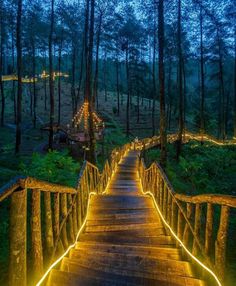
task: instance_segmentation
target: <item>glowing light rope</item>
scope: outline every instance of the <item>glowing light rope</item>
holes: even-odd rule
[[[195,261],[203,268],[214,278],[216,282],[219,286],[223,286],[218,278],[214,272],[200,261],[199,259],[192,254],[184,244],[178,237],[171,227],[167,222],[161,212],[156,202],[154,195],[149,191],[144,192],[140,176],[139,177],[139,172],[137,172],[140,180],[141,190],[144,195],[150,195],[152,198],[156,209],[161,218],[161,219],[164,224],[169,230],[173,237],[178,241],[181,246],[190,257]]]
[[[69,246],[67,250],[53,263],[49,267],[41,279],[37,282],[36,286],[38,286],[42,285],[42,284],[52,269],[68,254],[71,249],[75,247],[75,246],[78,241],[78,239],[86,224],[89,211],[90,203],[90,199],[92,195],[97,195],[97,193],[95,192],[91,192],[89,195],[88,201],[87,204],[87,212],[84,221],[79,230],[77,234],[75,242]],[[108,178],[108,183],[105,189],[102,193],[103,194],[108,190],[111,180],[115,172],[113,169],[111,177]],[[125,152],[124,156],[122,156],[117,165],[121,162],[123,158],[126,154],[129,149]]]
[[[92,195],[96,195],[96,193],[95,192],[91,192],[89,195],[88,201],[87,204],[87,212],[84,221],[79,230],[77,234],[76,239],[74,243],[68,247],[68,249],[50,266],[49,267],[41,279],[37,282],[36,286],[40,286],[44,281],[48,275],[51,270],[63,259],[76,244],[81,233],[84,228],[87,221],[87,219],[89,211],[89,205],[90,199]]]

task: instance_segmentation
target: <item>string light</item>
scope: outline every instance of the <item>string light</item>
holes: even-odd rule
[[[89,213],[90,201],[92,195],[96,195],[96,193],[95,192],[91,192],[89,195],[88,201],[87,204],[87,211],[86,216],[83,223],[80,228],[77,234],[75,242],[69,246],[67,250],[50,266],[49,267],[43,276],[36,285],[37,286],[43,285],[42,284],[48,275],[51,270],[63,259],[76,244],[81,233],[84,228],[87,221],[88,213]]]
[[[215,280],[218,286],[222,286],[222,285],[219,279],[213,271],[204,264],[196,257],[192,254],[184,244],[178,237],[171,227],[167,222],[161,212],[156,202],[154,195],[149,191],[144,192],[143,188],[140,176],[139,176],[139,172],[137,172],[139,177],[140,179],[141,191],[144,195],[148,195],[151,196],[154,203],[156,209],[161,219],[164,224],[169,230],[173,237],[178,241],[181,246],[190,257],[195,261],[211,275]]]
[[[87,212],[84,221],[79,230],[76,236],[76,239],[74,243],[70,245],[66,251],[53,263],[49,266],[42,278],[37,282],[36,286],[38,286],[42,285],[42,284],[52,269],[68,254],[71,249],[75,247],[80,235],[84,228],[87,221],[88,216],[89,212],[91,196],[96,195],[98,194],[95,192],[91,192],[89,195],[88,201],[87,204]],[[112,178],[115,172],[113,169],[111,177],[110,176],[108,180],[109,180],[104,192],[101,193],[104,194],[107,190],[110,184]],[[117,167],[120,162],[122,161],[123,157],[121,157],[116,167]],[[125,152],[124,156],[126,156],[127,152],[130,149],[128,148]]]
[[[90,113],[89,110],[89,104],[86,100],[79,110],[74,116],[72,120],[77,128],[82,122],[83,120],[84,125],[84,129],[86,133],[88,130]],[[91,116],[92,116],[93,123],[96,131],[100,129],[98,128],[104,128],[105,126],[105,125],[101,118],[93,111]]]

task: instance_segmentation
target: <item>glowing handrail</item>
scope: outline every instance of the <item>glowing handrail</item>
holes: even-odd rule
[[[193,259],[210,274],[218,285],[222,285],[221,279],[219,279],[216,273],[219,271],[223,278],[223,271],[220,267],[221,264],[217,264],[213,265],[209,257],[195,233],[195,232],[185,213],[180,202],[186,203],[197,204],[207,203],[210,204],[218,204],[222,206],[226,212],[228,207],[236,208],[236,196],[219,195],[216,197],[212,195],[187,196],[175,193],[168,179],[160,166],[156,163],[152,163],[150,167],[147,169],[142,158],[138,171],[142,187],[142,192],[151,196],[152,197],[156,208],[161,217],[162,221],[169,230],[173,237],[177,240],[188,255]],[[173,224],[173,202],[176,206],[182,216],[182,220],[185,221],[185,226],[180,235],[184,240],[184,231],[187,226],[195,242],[203,257],[206,261],[208,266],[201,262],[188,248],[175,232],[167,221],[171,222],[171,225],[179,225],[179,217],[175,219],[175,223]],[[219,243],[218,238],[219,233],[222,234],[221,224],[225,222],[220,220],[216,242]],[[158,184],[163,184],[161,191],[153,181],[154,176],[156,176]],[[225,212],[222,213],[222,218],[227,220],[227,214],[224,218]],[[160,200],[161,208],[158,205],[155,196],[158,198],[158,203]],[[221,252],[219,257],[225,253]],[[219,202],[220,197],[223,201]],[[161,210],[163,208],[164,216]],[[158,181],[160,177],[161,181]]]

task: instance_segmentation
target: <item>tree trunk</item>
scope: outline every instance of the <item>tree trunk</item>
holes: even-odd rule
[[[76,109],[76,101],[75,84],[75,71],[76,55],[76,50],[75,43],[72,43],[72,73],[71,90],[72,106],[72,112],[73,116],[75,115],[77,107]]]
[[[186,126],[186,118],[187,102],[187,92],[186,75],[186,66],[184,58],[184,56],[182,56],[182,62],[183,78],[183,130],[185,130]]]
[[[106,47],[105,50],[104,60],[103,67],[103,75],[104,85],[104,89],[105,101],[107,101],[107,92],[106,77],[106,72],[107,74],[106,68],[107,54]]]
[[[119,117],[120,111],[120,95],[119,80],[119,64],[118,53],[117,51],[116,64],[116,81],[117,97],[117,114]]]
[[[89,35],[88,56],[87,64],[86,77],[86,87],[85,89],[86,93],[85,97],[88,99],[89,105],[89,147],[88,158],[87,158],[91,163],[95,163],[96,162],[95,149],[96,143],[94,131],[93,121],[93,117],[92,115],[94,110],[93,109],[93,103],[92,105],[93,99],[91,87],[92,70],[93,52],[93,46],[94,40],[93,42],[94,34],[94,7],[95,3],[93,2],[96,0],[90,0],[91,2],[90,16]]]
[[[153,90],[153,96],[152,113],[152,136],[156,135],[155,134],[155,112],[156,94],[156,75],[155,77],[156,70],[155,68],[156,64],[155,59],[156,61],[156,17],[154,17],[154,33],[153,38],[154,36],[153,49],[153,64],[152,68]]]
[[[235,24],[234,31],[234,136],[236,140],[236,26]]]
[[[200,133],[204,134],[205,132],[205,115],[204,117],[205,109],[205,86],[204,67],[204,63],[203,44],[203,20],[202,9],[202,5],[200,5],[200,55],[200,66],[201,90],[201,96],[200,115]],[[202,0],[201,1],[202,3]]]
[[[126,56],[126,69],[127,85],[127,95],[126,112],[126,135],[128,138],[130,131],[130,121],[129,123],[130,117],[129,119],[130,111],[130,92],[129,88],[130,90],[129,79],[129,71],[128,54],[128,45],[127,43]]]
[[[183,88],[182,84],[183,80],[182,78],[183,74],[182,61],[182,44],[181,25],[181,0],[178,0],[178,32],[177,36],[178,54],[178,59],[179,63],[178,70],[178,82],[179,102],[179,127],[177,145],[177,150],[176,154],[177,160],[179,160],[180,152],[181,154],[182,142],[183,128],[184,124],[183,113]]]
[[[14,75],[15,71],[15,63],[14,46],[14,41],[15,43],[14,36],[14,21],[12,21],[11,24],[11,43],[12,41],[11,46],[11,50],[12,66],[12,72]],[[14,110],[14,122],[16,125],[16,102],[15,85],[15,81],[12,81],[12,94]]]
[[[168,125],[168,129],[169,131],[171,127],[171,123],[172,107],[172,103],[171,86],[171,82],[172,66],[172,62],[170,58],[169,62],[168,73],[168,83],[167,87],[168,99],[168,113],[167,117]]]
[[[99,65],[98,67],[99,61],[99,56],[100,38],[101,33],[102,19],[102,13],[100,13],[99,17],[99,21],[97,35],[96,55],[95,73],[94,79],[93,96],[93,104],[95,108],[95,100],[97,103],[97,109],[98,107],[98,79]]]
[[[47,111],[47,79],[46,77],[43,79],[44,83],[44,110]],[[45,64],[44,69],[46,73],[46,50],[45,52],[45,59],[44,57]]]
[[[219,135],[224,141],[225,137],[225,96],[224,85],[223,64],[223,60],[221,44],[220,41],[219,32],[217,29],[217,38],[218,44],[219,50],[218,48],[219,66],[219,116],[218,121],[219,131]]]
[[[4,87],[2,79],[3,62],[4,48],[4,39],[3,24],[3,20],[2,13],[3,15],[2,7],[0,7],[1,11],[0,12],[0,82],[1,100],[1,126],[4,126],[5,112],[5,100]],[[3,4],[2,2],[1,5]]]
[[[58,125],[60,125],[61,119],[61,75],[60,77],[61,69],[61,61],[62,47],[62,43],[63,41],[61,37],[59,48],[58,57],[58,70],[59,74],[58,83]]]
[[[36,74],[36,61],[35,48],[35,44],[33,38],[32,40],[32,44],[33,60],[33,127],[36,128],[36,115],[37,101],[36,86],[36,82],[35,78]]]
[[[21,123],[22,103],[22,55],[21,34],[21,29],[22,9],[22,0],[18,0],[17,17],[16,36],[17,56],[17,68],[18,80],[17,101],[17,112],[16,129],[16,133],[15,152],[19,154],[21,142]]]
[[[165,167],[166,163],[167,152],[166,147],[167,138],[166,137],[166,125],[165,104],[165,93],[164,72],[164,17],[163,0],[159,0],[158,5],[158,31],[159,53],[159,88],[160,110],[160,138],[161,150],[160,161],[162,166]]]
[[[79,81],[77,93],[77,102],[79,101],[80,97],[81,86],[83,77],[83,73],[84,59],[84,49],[85,41],[83,38],[83,42],[81,52],[80,59],[81,57],[80,64],[80,68]]]
[[[54,84],[53,65],[53,56],[52,51],[53,45],[53,41],[54,21],[54,0],[51,0],[51,21],[50,25],[49,44],[49,79],[50,99],[50,123],[49,138],[49,142],[48,146],[49,150],[52,150],[53,148],[53,133],[54,113]]]

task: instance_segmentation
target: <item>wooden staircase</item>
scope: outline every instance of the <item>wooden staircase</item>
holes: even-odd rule
[[[141,185],[138,177],[137,168],[138,160],[136,151],[130,151],[123,159],[119,165],[111,181],[106,194],[94,196],[91,198],[85,230],[81,235],[75,248],[70,251],[68,257],[63,258],[59,268],[51,270],[46,286],[75,285],[83,285],[87,286],[94,285],[164,285],[172,286],[183,285],[190,286],[205,285],[204,281],[197,279],[189,262],[183,260],[181,256],[181,250],[176,247],[176,243],[166,231],[150,197],[142,194],[141,189]]]

